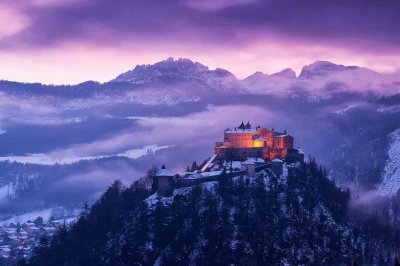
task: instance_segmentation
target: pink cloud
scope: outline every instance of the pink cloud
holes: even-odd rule
[[[0,19],[3,23],[0,24],[0,39],[18,33],[29,25],[29,17],[23,14],[19,11],[11,6],[3,3],[0,3]]]
[[[218,10],[234,6],[247,4],[256,2],[258,0],[206,0],[187,0],[183,2],[190,7],[197,8],[203,10]]]
[[[0,27],[0,54],[3,60],[0,64],[1,79],[50,83],[76,83],[91,79],[101,81],[110,80],[118,74],[139,64],[153,63],[169,57],[187,57],[215,68],[220,67],[228,69],[241,78],[260,70],[268,74],[290,67],[298,73],[303,66],[317,60],[326,60],[341,64],[365,66],[378,71],[391,72],[400,70],[397,27],[399,20],[396,4],[374,8],[374,4],[362,5],[357,1],[351,1],[345,6],[333,3],[326,4],[316,1],[301,4],[296,2],[290,4],[284,1],[226,0],[209,1],[175,0],[168,3],[161,1],[134,1],[122,0],[116,1],[36,0],[26,3],[7,0],[0,5],[0,18],[8,23]]]

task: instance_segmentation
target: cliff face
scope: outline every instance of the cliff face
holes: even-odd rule
[[[346,213],[350,195],[337,188],[334,183],[327,178],[324,170],[312,162],[308,164],[286,167],[283,175],[278,177],[268,170],[263,171],[256,177],[251,178],[244,176],[231,179],[222,177],[220,181],[204,183],[198,186],[178,189],[169,197],[159,197],[151,193],[149,179],[138,181],[129,188],[122,188],[120,182],[115,182],[92,207],[90,211],[85,209],[80,219],[71,229],[63,228],[54,237],[50,244],[43,240],[34,257],[30,260],[29,265],[211,265],[338,265],[343,264],[348,265],[357,260],[367,264],[390,265],[393,259],[391,251],[395,248],[393,239],[375,235],[361,226],[348,220]]]

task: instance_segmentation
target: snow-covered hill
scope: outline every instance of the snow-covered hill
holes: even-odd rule
[[[400,188],[400,129],[393,131],[389,136],[389,140],[390,140],[388,149],[387,153],[388,157],[387,162],[386,160],[384,171],[382,177],[383,178],[382,182],[379,186],[380,190],[388,194],[393,194],[397,193]]]
[[[129,150],[116,154],[104,155],[71,157],[54,154],[30,154],[22,156],[0,156],[0,162],[14,162],[26,164],[47,165],[53,165],[57,164],[61,165],[77,163],[83,161],[87,161],[103,159],[111,158],[116,157],[124,157],[132,159],[137,159],[144,156],[151,155],[160,150],[165,149],[172,147],[171,145],[163,146],[159,146],[155,144],[151,144],[153,145],[148,145],[141,148],[133,149]]]
[[[90,213],[84,214],[72,228],[62,237],[55,236],[61,241],[44,248],[27,265],[41,265],[46,261],[52,261],[56,265],[83,265],[87,260],[96,265],[130,265],[134,264],[147,265],[354,265],[361,261],[367,265],[392,265],[394,258],[395,242],[381,240],[382,236],[376,236],[362,226],[353,224],[346,216],[346,210],[350,195],[338,189],[333,182],[328,179],[315,163],[308,165],[289,167],[288,175],[278,176],[267,170],[262,171],[255,177],[242,176],[234,178],[226,177],[214,182],[207,182],[193,187],[177,188],[170,197],[161,197],[153,194],[146,185],[150,180],[141,180],[128,189],[122,188],[118,182],[114,183],[91,209]]]

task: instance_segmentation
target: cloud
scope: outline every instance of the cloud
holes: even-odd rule
[[[202,10],[211,11],[215,10],[214,11],[223,9],[235,6],[245,5],[250,3],[254,3],[257,1],[255,0],[204,0],[200,1],[192,0],[188,0],[183,2],[185,3],[183,4],[189,5],[188,6]]]
[[[400,20],[398,13],[400,4],[397,0],[383,3],[372,1],[332,1],[328,3],[320,1],[234,0],[204,0],[200,1],[184,0],[161,1],[103,0],[62,1],[38,0],[21,3],[8,0],[3,3],[5,14],[13,10],[3,31],[0,26],[0,54],[6,63],[0,63],[0,72],[3,78],[28,81],[40,81],[48,83],[75,83],[90,79],[105,81],[137,64],[156,62],[170,56],[179,57],[188,57],[214,67],[223,67],[231,70],[241,78],[258,70],[268,73],[291,67],[298,71],[304,65],[316,60],[329,60],[339,63],[366,66],[381,71],[394,71],[400,69],[399,59],[400,55],[398,27]]]
[[[62,111],[64,111],[57,108],[56,100],[52,97],[43,96],[39,97],[30,96],[24,97],[15,96],[9,93],[0,92],[0,124],[5,125],[25,124],[32,125],[59,125],[83,122],[89,118],[83,115],[79,116],[74,115],[70,116],[65,116]]]
[[[74,144],[42,153],[13,156],[6,156],[0,157],[0,161],[8,161],[39,164],[45,165],[60,164],[69,164],[84,160],[91,160],[95,159],[108,158],[113,156],[124,157],[135,159],[157,151],[169,148],[174,146],[183,151],[187,150],[200,149],[201,151],[193,157],[206,156],[202,153],[211,154],[214,141],[218,141],[221,137],[223,129],[239,124],[241,120],[250,121],[253,125],[264,124],[268,121],[270,122],[277,119],[277,115],[272,115],[269,111],[257,106],[236,105],[216,106],[209,105],[206,110],[181,116],[147,117],[138,117],[116,118],[119,119],[132,119],[136,122],[131,126],[114,132],[112,134],[97,138],[96,137],[87,142]],[[182,164],[188,163],[183,160]]]
[[[115,133],[110,137],[94,140],[90,142],[72,145],[68,147],[50,152],[45,156],[51,158],[79,158],[88,156],[117,155],[125,156],[129,157],[138,149],[145,153],[149,147],[154,150],[175,145],[190,147],[201,145],[205,143],[209,146],[214,140],[209,140],[210,134],[216,136],[220,137],[222,129],[238,124],[242,120],[249,120],[253,122],[262,124],[262,121],[272,120],[273,115],[263,108],[254,106],[238,105],[215,106],[209,105],[206,110],[182,116],[152,117],[129,117],[125,119],[136,119],[134,126]]]
[[[212,150],[212,146],[214,142],[219,140],[224,129],[239,124],[242,120],[251,122],[255,126],[259,124],[265,124],[265,121],[275,120],[278,116],[273,114],[264,108],[256,106],[244,105],[233,105],[217,106],[209,105],[205,111],[189,114],[184,116],[168,117],[143,117],[138,119],[137,125],[148,131],[146,135],[138,138],[137,141],[146,141],[146,139],[150,139],[157,143],[162,143],[169,142],[171,144],[188,147],[208,147],[208,150]]]
[[[237,0],[231,1],[221,0],[185,1],[175,0],[166,2],[161,0],[143,1],[119,0],[115,1],[111,0],[95,1],[91,0],[69,1],[59,4],[49,0],[38,0],[30,4],[19,5],[8,4],[30,19],[30,24],[10,38],[3,39],[2,44],[9,42],[15,45],[43,46],[76,40],[93,42],[97,45],[135,41],[152,41],[160,40],[190,43],[201,41],[222,43],[226,45],[230,43],[252,43],[256,39],[268,40],[270,33],[288,38],[298,37],[313,42],[346,43],[363,50],[368,46],[380,49],[382,45],[395,49],[400,38],[397,33],[397,26],[400,21],[398,14],[400,3],[393,1],[382,4],[371,0],[362,2],[354,0],[344,2],[340,1],[327,3],[315,0],[304,2],[299,1],[255,0]],[[249,32],[247,39],[241,39],[241,32]]]
[[[16,9],[11,6],[4,3],[0,3],[0,20],[5,22],[6,21],[8,22],[6,23],[1,23],[0,26],[0,39],[5,38],[9,36],[17,34],[24,29],[29,25],[29,17],[24,15]]]
[[[106,187],[112,184],[113,180],[121,180],[125,185],[129,185],[144,174],[140,171],[123,161],[113,161],[112,164],[108,165],[97,166],[84,172],[70,174],[60,179],[53,182],[49,181],[49,183],[43,188],[42,193],[44,193],[49,201],[62,202],[66,204],[71,204],[71,199],[75,199],[73,203],[76,204],[78,200],[81,200],[82,205],[86,200],[92,202],[98,199],[101,193],[103,193]]]

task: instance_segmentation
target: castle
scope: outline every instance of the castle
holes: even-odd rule
[[[163,165],[153,178],[153,188],[159,196],[170,196],[175,188],[193,186],[201,183],[220,180],[222,178],[232,178],[236,176],[245,175],[253,178],[258,172],[270,169],[275,175],[279,176],[283,174],[284,164],[288,165],[297,162],[301,163],[304,162],[304,153],[299,149],[293,148],[294,138],[287,134],[286,130],[281,133],[258,126],[253,130],[249,122],[246,125],[242,122],[240,126],[233,129],[228,129],[224,131],[224,142],[216,142],[215,147],[215,153],[205,164],[200,171],[188,172],[180,174],[174,175]],[[226,162],[231,161],[230,169],[226,169]],[[236,161],[236,167],[232,166],[233,161]]]
[[[258,126],[253,129],[248,121],[245,125],[242,120],[241,124],[233,129],[226,129],[224,133],[224,140],[221,142],[215,142],[215,152],[221,159],[230,160],[234,159],[239,160],[244,160],[249,157],[260,158],[271,161],[277,158],[284,160],[289,163],[296,161],[304,161],[304,156],[301,150],[293,148],[294,139],[291,135],[287,134],[286,129],[283,133],[277,132],[273,129],[269,130]]]

